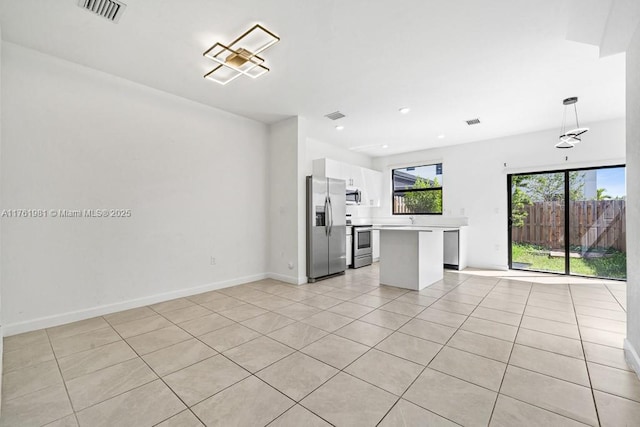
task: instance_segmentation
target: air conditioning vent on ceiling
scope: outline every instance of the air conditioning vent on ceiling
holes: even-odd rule
[[[338,111],[336,111],[334,112],[326,115],[324,116],[332,120],[337,120],[342,118],[346,116],[342,113]]]
[[[78,5],[83,8],[100,16],[112,22],[117,23],[121,17],[126,7],[126,4],[113,0],[79,0]]]
[[[480,120],[479,118],[475,118],[475,119],[466,120],[466,123],[471,126],[472,125],[480,124]]]

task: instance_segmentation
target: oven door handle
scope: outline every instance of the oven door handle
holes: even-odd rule
[[[373,228],[369,227],[356,227],[355,230],[357,232],[369,231],[373,231]]]

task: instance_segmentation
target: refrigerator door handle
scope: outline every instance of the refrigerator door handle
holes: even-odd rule
[[[329,205],[328,196],[325,196],[324,208],[325,216],[325,235],[328,236],[329,234]]]
[[[333,214],[332,207],[331,198],[332,197],[328,196],[329,210],[328,212],[330,213],[329,220],[329,230],[328,235],[330,236],[332,232],[333,226]]]

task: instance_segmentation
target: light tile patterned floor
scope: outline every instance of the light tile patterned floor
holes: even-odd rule
[[[216,426],[370,426],[457,425],[473,426],[582,425],[622,426],[640,424],[640,382],[624,361],[622,346],[625,330],[625,283],[567,277],[484,271],[446,272],[444,280],[420,292],[379,286],[377,264],[329,280],[296,287],[273,280],[264,280],[56,327],[5,338],[1,426]]]

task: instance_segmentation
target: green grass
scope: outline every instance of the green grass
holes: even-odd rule
[[[605,256],[598,258],[570,258],[570,270],[572,274],[607,278],[626,279],[626,254],[618,251],[608,250]],[[549,250],[539,246],[527,244],[512,243],[512,262],[526,264],[526,269],[533,270],[564,273],[564,257],[549,257]]]

